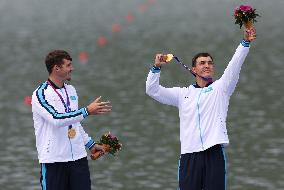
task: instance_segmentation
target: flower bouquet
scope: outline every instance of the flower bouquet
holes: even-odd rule
[[[256,13],[256,9],[254,9],[250,6],[241,5],[241,6],[236,8],[234,12],[235,24],[241,25],[240,26],[240,28],[244,25],[246,29],[251,29],[253,27],[253,23],[256,22],[256,17],[259,17],[259,14]]]
[[[115,156],[117,152],[121,150],[122,146],[121,142],[120,144],[118,138],[114,136],[110,133],[110,132],[103,135],[102,136],[99,143],[98,144],[102,145],[108,153],[113,155],[114,156]],[[91,157],[94,161],[95,160],[101,156],[103,154],[102,151],[97,151],[93,153],[92,152]]]

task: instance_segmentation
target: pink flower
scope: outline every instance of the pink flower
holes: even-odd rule
[[[240,28],[247,22],[250,20],[253,22],[256,22],[256,17],[259,17],[259,14],[256,13],[256,9],[254,9],[250,6],[242,5],[234,9],[234,13],[235,23],[236,24],[240,25]]]
[[[112,134],[109,132],[107,135],[108,138],[112,140],[117,140],[117,137]]]
[[[252,11],[252,7],[250,6],[241,5],[240,8],[241,11],[246,12]]]
[[[234,12],[234,13],[235,18],[238,14],[238,8],[236,8]]]

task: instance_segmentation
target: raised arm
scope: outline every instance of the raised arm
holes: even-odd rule
[[[232,58],[224,72],[220,79],[217,81],[219,82],[221,87],[228,96],[231,96],[235,88],[238,81],[241,68],[242,65],[249,51],[250,47],[250,42],[256,39],[256,32],[254,28],[250,29],[251,30],[244,29],[243,39],[240,44],[237,48]]]
[[[150,71],[147,78],[146,83],[146,94],[147,94],[154,99],[160,102],[161,103],[174,106],[178,106],[178,99],[180,88],[176,87],[172,88],[166,88],[160,85],[159,82],[160,74],[162,65],[168,64],[165,60],[165,59],[162,54],[157,54],[155,60],[154,66],[153,67]]]

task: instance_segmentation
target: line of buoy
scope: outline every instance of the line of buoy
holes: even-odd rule
[[[149,7],[156,3],[156,0],[148,0],[148,1],[142,4],[141,4],[137,7],[137,11],[143,14],[149,9]],[[81,51],[78,53],[78,57],[79,63],[81,63],[83,65],[88,63],[90,57],[87,51]],[[104,47],[110,43],[104,35],[100,35],[96,40],[96,42],[97,46],[102,47]],[[112,34],[121,33],[122,31],[122,25],[118,23],[113,23],[111,27],[111,32]],[[130,10],[124,18],[127,24],[132,24],[135,20],[135,16],[133,12],[131,11]],[[24,105],[29,106],[31,106],[31,102],[32,98],[31,96],[26,96],[24,99]]]

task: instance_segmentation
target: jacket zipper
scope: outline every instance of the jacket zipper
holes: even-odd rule
[[[71,151],[72,159],[74,162],[73,149],[70,137],[68,137],[70,143]]]
[[[200,112],[200,108],[199,110],[200,103],[200,100],[201,94],[203,90],[203,88],[202,88],[199,94],[197,102],[198,116],[198,126],[200,134],[200,140],[202,145],[202,149],[204,150],[203,139],[202,140],[201,129]]]

